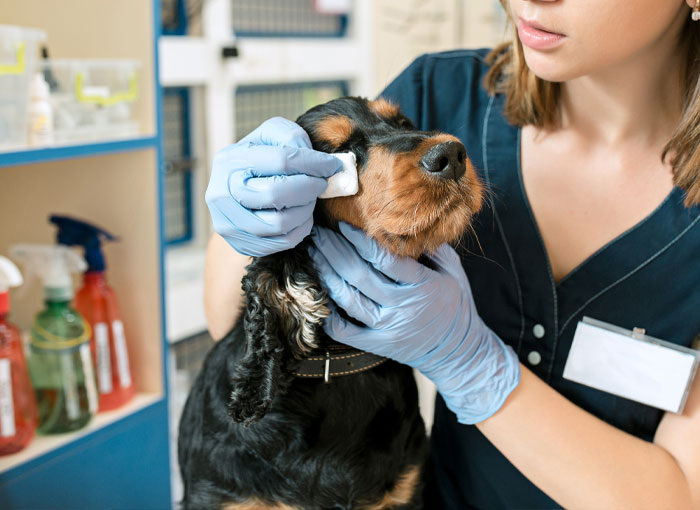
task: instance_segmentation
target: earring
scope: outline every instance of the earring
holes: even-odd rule
[[[691,18],[694,21],[699,21],[700,19],[700,0],[696,0],[695,6],[694,7],[692,11]]]

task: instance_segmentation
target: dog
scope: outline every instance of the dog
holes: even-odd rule
[[[421,509],[422,468],[427,451],[426,431],[418,409],[417,389],[411,369],[396,362],[337,344],[322,331],[323,319],[329,315],[329,299],[308,254],[309,237],[293,249],[252,260],[243,279],[246,307],[231,332],[210,351],[188,397],[180,423],[178,453],[184,486],[184,509],[364,510]],[[360,228],[394,254],[419,259],[443,243],[457,241],[481,206],[483,189],[460,141],[449,134],[419,131],[391,102],[346,96],[313,108],[295,121],[308,133],[314,149],[329,153],[354,152],[360,177],[357,195],[318,200],[314,213],[314,223],[337,231],[340,220]]]

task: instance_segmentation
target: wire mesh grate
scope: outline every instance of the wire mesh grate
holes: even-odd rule
[[[184,4],[184,0],[160,0],[161,22],[163,33],[167,35],[183,35],[186,28],[186,24]]]
[[[188,373],[192,380],[198,373],[206,356],[215,343],[208,333],[203,333],[187,338],[172,345],[172,349],[175,356],[176,366],[176,371],[183,371]]]
[[[264,121],[272,117],[279,116],[294,120],[300,115],[314,106],[347,94],[348,82],[337,81],[339,82],[289,83],[285,84],[250,86],[241,86],[237,88],[235,96],[235,139],[239,140],[257,127]]]
[[[314,7],[314,0],[232,0],[231,5],[233,30],[237,35],[256,36],[342,36],[345,29],[346,19],[344,15],[327,14],[319,13]]]
[[[175,88],[177,89],[165,89],[163,97],[163,134],[166,169],[164,184],[164,219],[165,241],[169,244],[190,240],[192,236],[191,201],[191,176],[192,170],[189,147],[188,104],[188,89]]]

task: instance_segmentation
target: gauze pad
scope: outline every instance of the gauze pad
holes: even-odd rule
[[[331,155],[340,159],[343,165],[341,170],[327,179],[328,186],[324,192],[318,197],[323,199],[344,196],[350,196],[356,194],[359,188],[355,154],[351,152],[346,153],[335,153]]]

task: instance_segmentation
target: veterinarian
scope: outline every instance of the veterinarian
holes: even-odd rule
[[[389,357],[418,369],[435,383],[439,392],[431,438],[426,509],[505,508],[700,509],[700,377],[684,376],[691,388],[682,414],[670,412],[563,377],[568,358],[596,373],[595,359],[608,344],[574,355],[571,346],[584,315],[605,323],[580,341],[612,328],[645,328],[646,334],[686,348],[700,332],[700,26],[700,4],[695,0],[502,0],[515,28],[512,41],[497,51],[458,51],[420,57],[381,94],[398,105],[420,130],[443,130],[460,137],[488,190],[487,204],[456,251],[445,245],[431,255],[433,268],[392,256],[355,228],[341,224],[342,235],[311,226],[314,202],[340,164],[333,157],[311,151],[307,137],[293,123],[272,119],[259,128],[254,142],[226,147],[216,158],[209,190],[232,194],[229,207],[209,203],[216,231],[208,252],[206,304],[211,333],[219,338],[233,325],[239,277],[237,254],[260,256],[293,247],[311,232],[316,248],[312,255],[334,302],[368,327],[356,327],[335,313],[326,321],[326,332],[337,341]],[[642,351],[635,347],[622,358],[623,385],[644,387],[625,363]],[[640,401],[649,401],[652,388],[640,392]],[[256,177],[243,180],[246,169]]]

